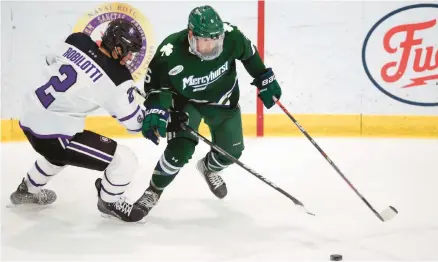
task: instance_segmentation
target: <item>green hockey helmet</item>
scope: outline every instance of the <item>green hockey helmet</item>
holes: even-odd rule
[[[212,60],[218,57],[222,53],[224,36],[224,26],[219,14],[210,6],[207,5],[203,6],[197,7],[191,11],[188,21],[188,29],[193,32],[193,37],[189,37],[189,43],[192,52],[204,60]]]

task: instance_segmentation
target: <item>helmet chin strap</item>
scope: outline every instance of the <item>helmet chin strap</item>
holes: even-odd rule
[[[196,55],[196,54],[190,45],[189,44],[189,48],[188,48],[190,53],[194,55]]]
[[[117,55],[118,55],[118,59],[116,60],[122,60],[124,57],[124,55],[120,53],[119,52],[117,48],[117,46],[115,46],[114,49]],[[122,49],[121,47],[120,49]]]
[[[111,50],[103,41],[99,47],[100,48],[101,48],[107,52],[107,54],[108,52],[110,56],[112,56],[111,54]]]

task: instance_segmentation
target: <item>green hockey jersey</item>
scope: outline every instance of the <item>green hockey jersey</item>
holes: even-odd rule
[[[256,48],[246,36],[235,26],[228,23],[224,23],[225,34],[223,46],[223,51],[220,56],[213,60],[207,61],[203,61],[190,50],[188,39],[188,29],[172,34],[166,38],[159,46],[154,56],[149,65],[145,79],[144,86],[144,90],[148,96],[148,100],[154,100],[153,94],[158,92],[163,88],[170,88],[173,93],[184,98],[190,102],[215,106],[234,106],[238,103],[239,95],[239,91],[236,68],[236,60],[241,60],[244,66],[250,75],[255,78],[264,73],[266,69],[258,53]]]

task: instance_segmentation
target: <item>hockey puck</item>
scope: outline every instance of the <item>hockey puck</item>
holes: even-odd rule
[[[334,254],[330,255],[330,260],[333,261],[341,261],[342,259],[342,255],[338,254]]]

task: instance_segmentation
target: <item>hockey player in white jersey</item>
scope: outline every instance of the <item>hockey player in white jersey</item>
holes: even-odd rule
[[[102,43],[100,47],[85,33],[72,33],[54,54],[47,57],[47,83],[38,83],[24,98],[22,110],[19,120],[20,127],[35,150],[41,155],[27,172],[18,188],[10,197],[12,204],[34,204],[45,205],[53,203],[56,199],[55,191],[43,188],[51,179],[68,165],[100,171],[104,171],[102,178],[98,178],[95,184],[98,191],[98,208],[102,213],[116,217],[124,221],[133,222],[141,220],[144,216],[143,211],[130,203],[122,196],[138,166],[136,155],[126,146],[118,145],[116,141],[84,129],[86,116],[98,108],[103,108],[114,117],[131,132],[140,132],[145,113],[135,102],[132,92],[134,83],[130,72],[125,65],[132,57],[133,53],[139,52],[142,47],[141,34],[134,24],[120,18],[110,22],[102,38]]]

